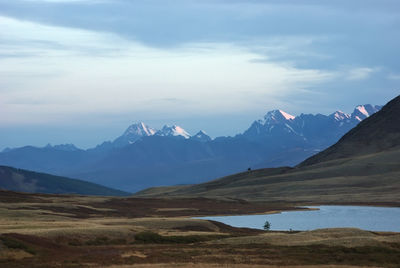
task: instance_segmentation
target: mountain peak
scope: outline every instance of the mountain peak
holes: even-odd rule
[[[351,117],[350,115],[343,112],[339,110],[335,112],[330,115],[330,117],[334,118],[336,121],[340,121],[348,119],[352,118]]]
[[[45,147],[42,148],[47,149],[53,149],[63,151],[77,151],[81,149],[77,148],[74,144],[61,144],[52,146],[49,142]]]
[[[55,149],[65,151],[78,151],[79,149],[73,144],[59,144],[61,145],[56,145],[52,147]]]
[[[367,110],[366,109],[366,105],[359,105],[357,106],[356,106],[355,110],[356,110],[365,115],[365,116],[369,116],[369,114]]]
[[[354,110],[351,116],[352,116],[352,118],[358,121],[362,121],[363,120],[380,110],[383,107],[377,105],[373,106],[370,104],[367,104],[363,105],[358,105]]]
[[[295,119],[295,116],[292,115],[285,112],[281,110],[278,110],[281,115],[287,120],[291,120]]]
[[[171,126],[167,125],[165,125],[162,129],[155,133],[155,135],[160,136],[170,136],[168,137],[175,136],[181,136],[185,138],[186,139],[190,138],[190,134],[183,129],[182,127],[175,125]]]
[[[156,130],[152,128],[151,128],[142,122],[138,122],[140,123],[133,124],[127,128],[123,135],[127,136],[128,135],[132,135],[147,136],[151,136],[155,134]]]
[[[140,138],[154,135],[156,132],[156,130],[148,126],[144,123],[143,122],[140,122],[133,124],[128,127],[123,134],[123,135],[114,140],[113,145],[117,147],[122,147],[133,143],[140,139]]]
[[[293,120],[295,119],[295,116],[292,115],[283,111],[284,110],[272,110],[265,115],[263,120],[262,121],[263,124],[274,122],[279,122]]]
[[[212,140],[210,136],[207,135],[205,131],[201,130],[197,133],[197,134],[191,137],[191,139],[203,142],[207,142]]]

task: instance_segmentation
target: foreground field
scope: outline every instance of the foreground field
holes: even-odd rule
[[[355,229],[329,229],[306,232],[271,232],[242,228],[234,228],[217,222],[189,219],[193,216],[262,213],[295,209],[298,204],[272,203],[251,203],[241,200],[181,199],[151,199],[40,195],[22,194],[4,191],[0,193],[0,267],[161,267],[251,267],[294,267],[358,267],[362,266],[383,267],[397,267],[400,262],[400,234],[396,233],[371,232]]]

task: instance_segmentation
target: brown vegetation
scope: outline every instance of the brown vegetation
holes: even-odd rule
[[[394,267],[400,262],[400,235],[395,233],[377,233],[353,229],[318,230],[309,232],[272,232],[243,228],[235,228],[218,222],[190,219],[191,215],[216,215],[255,213],[293,209],[295,204],[276,203],[253,203],[241,200],[214,200],[201,198],[181,199],[116,198],[57,195],[36,195],[7,192],[0,192],[0,267],[168,267],[249,267],[249,265],[261,265],[269,267],[301,265],[305,267],[328,265],[323,267],[377,266]]]

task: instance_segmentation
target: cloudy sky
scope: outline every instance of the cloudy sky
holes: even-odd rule
[[[400,93],[400,1],[394,0],[182,0],[0,0],[0,149],[30,144],[40,146],[50,143],[73,143],[84,148],[115,138],[131,123],[142,121],[159,128],[164,124],[179,124],[191,133],[203,129],[212,136],[233,135],[246,129],[252,121],[261,117],[269,110],[279,108],[295,115],[302,113],[318,113],[328,114],[339,109],[350,113],[357,104],[384,104]]]

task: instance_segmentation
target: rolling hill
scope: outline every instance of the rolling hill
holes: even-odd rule
[[[321,204],[360,203],[364,204],[373,203],[393,203],[400,205],[400,95],[383,107],[381,111],[366,119],[355,128],[348,133],[334,145],[310,158],[294,168],[286,167],[255,170],[241,173],[197,185],[164,188],[152,188],[139,192],[136,196],[167,196],[171,197],[194,196],[212,197],[237,198],[252,200],[275,201],[295,202]]]
[[[0,166],[0,189],[22,192],[34,193],[69,194],[95,195],[114,196],[124,196],[129,195],[129,193],[113,189],[92,183],[80,180],[40,173],[4,166]]]

